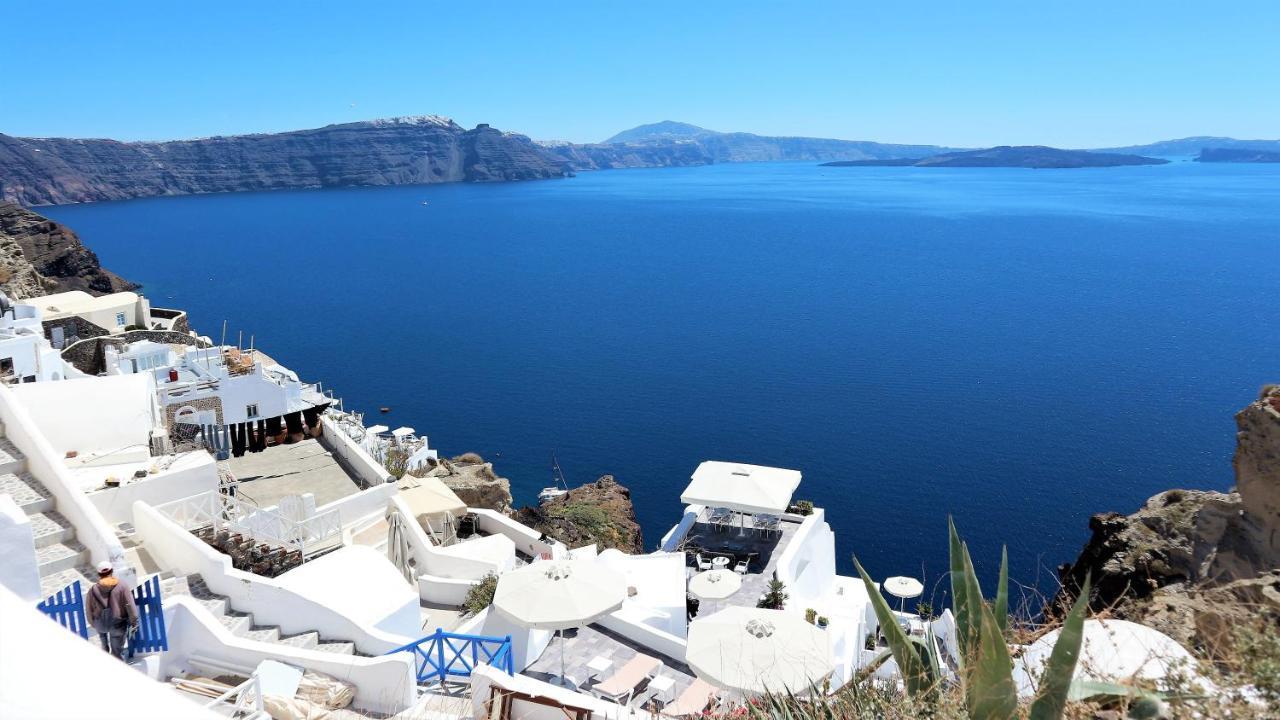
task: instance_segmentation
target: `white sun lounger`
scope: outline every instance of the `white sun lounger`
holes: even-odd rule
[[[696,677],[692,684],[674,701],[661,708],[660,714],[665,717],[677,718],[686,717],[700,717],[710,704],[718,703],[717,688]]]
[[[625,705],[629,704],[637,688],[642,682],[655,676],[663,664],[660,660],[643,654],[640,654],[633,658],[607,678],[590,689],[600,697]]]

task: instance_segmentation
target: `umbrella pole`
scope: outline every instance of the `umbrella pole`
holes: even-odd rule
[[[564,629],[559,630],[561,645],[561,686],[567,688],[569,685],[567,676],[565,673],[565,658],[566,652],[564,636]]]

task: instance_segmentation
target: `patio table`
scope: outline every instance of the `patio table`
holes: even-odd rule
[[[727,568],[730,561],[728,557],[722,556],[718,556],[712,559],[712,565],[717,569],[722,569]]]

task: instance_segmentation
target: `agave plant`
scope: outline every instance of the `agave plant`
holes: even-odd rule
[[[953,522],[949,519],[951,582],[959,659],[959,680],[962,686],[967,714],[974,720],[1010,720],[1018,711],[1018,701],[1006,636],[1008,629],[1008,586],[1007,549],[1003,552],[995,600],[989,604],[983,596],[967,546],[959,537]],[[856,558],[855,565],[864,582],[882,631],[901,674],[906,690],[912,697],[927,699],[937,696],[942,679],[936,658],[935,643],[931,630],[924,643],[910,637],[902,630],[887,603]],[[1028,720],[1057,720],[1063,717],[1082,640],[1089,586],[1087,577],[1080,595],[1065,621],[1041,679],[1040,692],[1029,708]],[[876,659],[882,663],[888,656]]]

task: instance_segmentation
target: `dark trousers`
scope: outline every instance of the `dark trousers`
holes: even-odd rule
[[[100,633],[99,638],[104,650],[121,660],[125,660],[125,634],[124,630],[114,631],[107,633]]]

